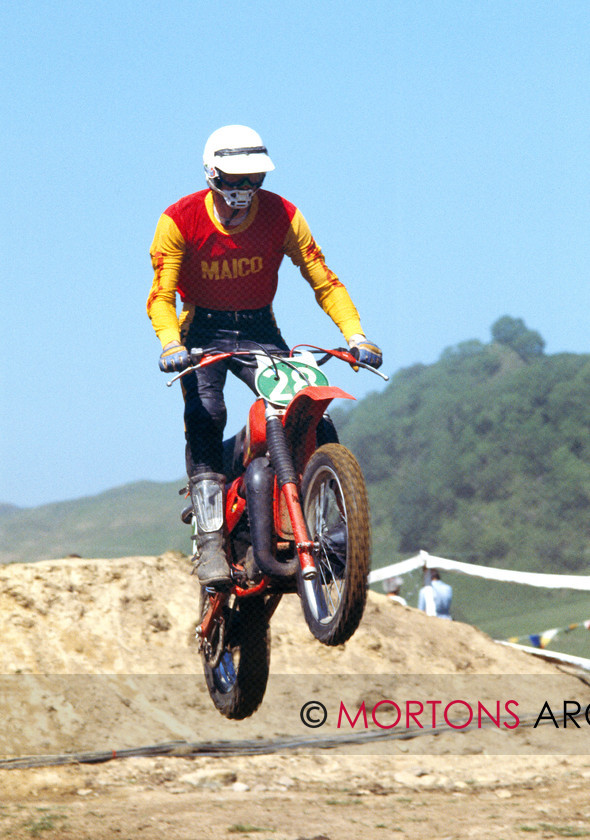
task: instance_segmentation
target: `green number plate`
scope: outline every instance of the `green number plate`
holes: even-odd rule
[[[287,364],[281,361],[277,362],[276,366],[270,365],[259,370],[256,379],[256,389],[260,395],[276,406],[286,406],[298,392],[310,385],[317,386],[324,386],[329,384],[328,379],[319,368],[294,360]]]

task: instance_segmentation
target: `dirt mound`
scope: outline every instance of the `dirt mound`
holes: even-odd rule
[[[471,626],[429,618],[416,610],[389,603],[384,596],[370,593],[363,622],[352,640],[336,649],[323,646],[312,637],[304,621],[297,595],[284,596],[272,621],[271,677],[263,706],[248,722],[225,721],[212,707],[204,682],[194,634],[199,590],[186,558],[180,554],[107,560],[68,559],[0,567],[0,613],[3,644],[0,649],[4,726],[0,735],[0,751],[5,754],[39,753],[124,748],[170,740],[207,741],[217,738],[310,737],[312,733],[301,723],[300,710],[306,702],[322,701],[330,715],[319,736],[351,734],[353,721],[364,701],[367,718],[360,717],[354,731],[373,729],[374,734],[419,725],[430,735],[429,751],[446,751],[454,733],[440,733],[449,727],[443,712],[451,701],[459,724],[473,711],[487,720],[518,710],[520,717],[540,713],[544,700],[551,697],[559,704],[578,687],[577,681],[544,661],[499,645]],[[520,751],[528,742],[525,736],[502,741],[502,752]],[[391,749],[391,742],[363,747],[365,751]],[[480,739],[508,735],[496,726],[492,734],[480,733]],[[392,726],[396,707],[401,710],[398,725]],[[471,750],[473,739],[460,747]],[[568,752],[564,737],[559,746]]]
[[[95,560],[75,558],[0,566],[0,610],[3,644],[0,648],[0,674],[186,674],[201,673],[194,635],[200,589],[185,555],[171,553],[158,557],[135,557],[112,560]],[[522,673],[555,674],[554,666],[497,645],[480,631],[461,623],[432,620],[419,611],[390,603],[384,596],[370,592],[362,624],[351,641],[335,649],[318,644],[305,625],[297,595],[284,596],[272,621],[272,672],[278,674],[513,674]]]
[[[3,771],[0,783],[4,828],[14,837],[29,837],[43,829],[44,836],[61,838],[135,836],[156,840],[165,826],[168,837],[232,837],[250,828],[277,839],[387,836],[386,828],[423,838],[428,824],[435,836],[471,837],[475,795],[479,821],[490,820],[493,836],[518,837],[525,827],[552,825],[568,817],[563,830],[575,830],[579,816],[573,791],[583,791],[590,773],[579,729],[548,725],[505,728],[510,708],[523,720],[539,714],[546,700],[560,712],[564,699],[581,701],[588,689],[582,679],[534,657],[503,647],[468,625],[434,619],[370,593],[362,625],[348,644],[326,649],[309,635],[297,596],[285,596],[272,620],[271,677],[263,705],[247,722],[226,721],[212,706],[203,679],[194,636],[199,589],[185,556],[168,555],[110,560],[69,559],[0,567],[0,715],[0,753],[6,756],[122,749],[177,740],[220,743],[242,751],[224,758],[137,758],[103,765]],[[303,703],[322,701],[329,717],[323,729],[306,729],[299,714]],[[273,755],[254,753],[274,738],[292,744]],[[483,720],[483,727],[462,727],[470,709]],[[198,808],[200,831],[185,833]],[[321,749],[323,737],[340,739],[334,748]],[[343,705],[352,719],[365,705],[354,727],[341,713]],[[395,703],[401,711],[399,725],[390,723]],[[499,825],[498,800],[504,805]],[[490,720],[502,712],[502,724]]]

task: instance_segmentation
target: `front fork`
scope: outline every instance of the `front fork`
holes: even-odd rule
[[[317,578],[317,569],[313,556],[314,542],[310,540],[302,508],[297,484],[289,482],[282,485],[281,490],[286,503],[292,527],[303,578],[308,581]]]
[[[230,593],[224,592],[215,592],[210,594],[208,610],[202,618],[200,623],[196,629],[196,635],[202,640],[208,638],[214,624],[222,613],[223,607],[228,599]]]
[[[314,543],[310,538],[303,513],[298,484],[298,478],[286,438],[284,426],[278,413],[271,406],[267,405],[266,410],[266,432],[268,448],[271,462],[276,474],[280,491],[284,497],[292,527],[302,575],[305,580],[311,580],[317,578],[317,570],[313,555]]]

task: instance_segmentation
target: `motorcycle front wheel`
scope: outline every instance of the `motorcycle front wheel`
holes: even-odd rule
[[[318,574],[314,580],[304,580],[299,572],[298,585],[306,621],[313,635],[325,645],[339,645],[348,640],[356,630],[362,617],[366,600],[367,582],[370,565],[370,517],[366,487],[360,466],[350,451],[340,444],[331,443],[320,447],[312,456],[305,468],[302,480],[302,504],[309,535],[315,544],[314,553]]]
[[[270,631],[263,595],[247,597],[233,596],[224,608],[221,620],[213,630],[209,639],[205,640],[201,652],[204,674],[209,693],[214,704],[221,714],[228,718],[241,720],[253,714],[263,700],[268,680],[270,659]],[[209,597],[204,587],[201,591],[201,613],[207,612]]]

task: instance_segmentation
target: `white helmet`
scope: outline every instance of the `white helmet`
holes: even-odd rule
[[[231,125],[217,129],[208,139],[204,147],[203,160],[207,183],[211,189],[220,194],[231,208],[244,208],[249,206],[255,193],[262,184],[265,174],[275,168],[258,133],[252,129],[241,125]],[[243,179],[236,181],[235,178],[225,179],[223,175],[244,175]],[[259,177],[250,179],[250,175]]]

